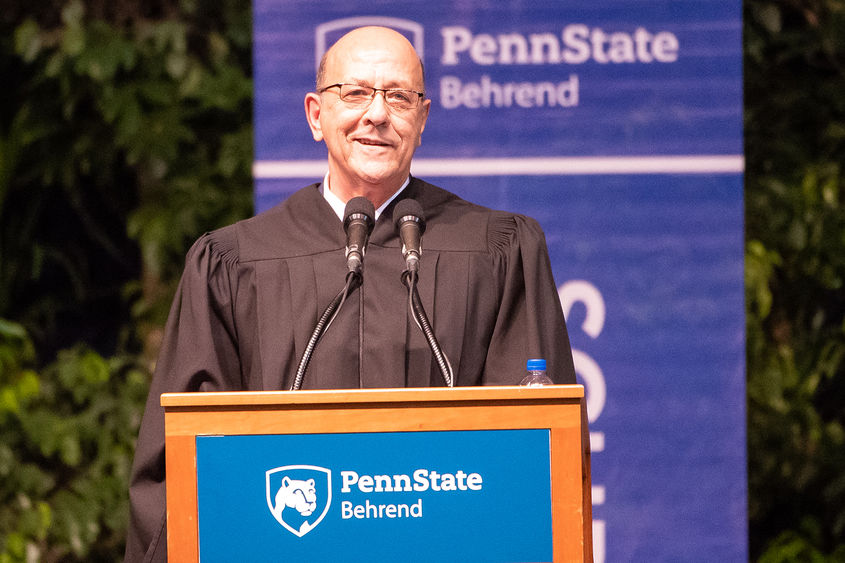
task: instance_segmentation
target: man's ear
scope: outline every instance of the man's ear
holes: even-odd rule
[[[421,135],[425,128],[425,127],[429,113],[431,103],[430,99],[424,99],[421,114],[419,118],[423,122],[421,122],[419,134],[416,141],[416,146],[419,147],[421,143]]]
[[[423,122],[420,130],[421,134],[424,130],[428,115],[430,110],[431,100],[426,98],[423,102],[423,114],[422,118]]]
[[[321,101],[319,94],[313,92],[306,94],[304,101],[304,106],[307,120],[312,133],[314,140],[319,142],[323,140],[323,135],[320,121]]]

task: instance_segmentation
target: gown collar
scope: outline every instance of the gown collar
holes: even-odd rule
[[[345,204],[330,188],[329,173],[327,172],[322,183],[319,188],[323,196],[340,220],[344,220]],[[381,214],[386,208],[408,185],[410,181],[410,176],[408,176],[398,190],[391,195],[379,208],[375,210],[375,220],[377,221]]]

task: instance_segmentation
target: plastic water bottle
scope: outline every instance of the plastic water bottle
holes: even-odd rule
[[[526,364],[527,374],[519,384],[523,386],[537,386],[552,385],[553,381],[547,376],[546,369],[546,363],[545,359],[529,359]]]

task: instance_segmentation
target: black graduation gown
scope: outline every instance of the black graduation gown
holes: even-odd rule
[[[517,384],[524,375],[527,358],[546,358],[549,374],[557,384],[576,382],[569,342],[541,228],[532,218],[480,207],[414,177],[406,188],[385,210],[376,223],[365,255],[363,285],[353,292],[318,345],[301,388],[356,388],[444,386],[428,345],[409,312],[407,291],[400,278],[404,263],[391,215],[398,199],[415,198],[423,207],[427,221],[417,289],[438,339],[456,374],[456,385]],[[166,550],[164,468],[164,415],[158,399],[165,392],[289,389],[317,318],[345,284],[345,236],[341,222],[314,184],[295,193],[283,203],[259,215],[202,236],[189,251],[183,276],[171,310],[138,441],[130,491],[132,506],[126,561],[163,561]]]

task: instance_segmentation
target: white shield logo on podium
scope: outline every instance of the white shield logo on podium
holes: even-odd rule
[[[328,512],[331,502],[331,470],[322,467],[307,465],[288,465],[266,471],[266,496],[269,509],[274,518],[286,529],[298,537],[302,537],[317,526]]]

